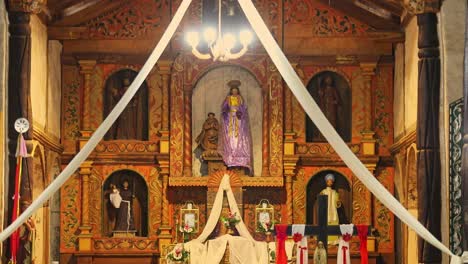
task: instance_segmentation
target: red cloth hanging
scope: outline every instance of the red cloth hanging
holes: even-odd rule
[[[356,225],[357,230],[360,241],[360,250],[361,260],[361,264],[368,264],[368,257],[367,242],[368,230],[368,226],[366,225]]]
[[[276,225],[275,226],[277,243],[276,256],[276,264],[287,264],[287,256],[285,247],[285,243],[287,236],[287,229],[288,225],[284,225],[278,224]]]

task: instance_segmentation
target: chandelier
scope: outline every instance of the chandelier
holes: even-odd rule
[[[252,33],[248,30],[243,30],[239,32],[239,43],[243,46],[238,52],[233,52],[233,49],[239,45],[235,35],[231,33],[227,33],[223,34],[222,29],[221,16],[222,1],[218,0],[218,27],[217,31],[212,27],[207,27],[203,32],[203,37],[209,51],[205,53],[200,52],[197,48],[200,42],[200,33],[194,31],[186,33],[186,40],[192,49],[192,53],[199,59],[213,59],[213,61],[220,61],[225,62],[231,59],[237,59],[244,55],[248,51],[248,46],[251,42],[253,38]]]

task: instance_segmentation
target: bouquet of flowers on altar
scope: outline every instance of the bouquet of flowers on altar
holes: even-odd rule
[[[179,244],[175,246],[175,247],[171,252],[167,254],[167,259],[174,262],[183,262],[189,259],[190,252],[186,250],[185,249],[182,245]]]
[[[191,227],[187,224],[183,225],[182,224],[179,228],[179,231],[184,234],[190,234],[194,232],[194,228]]]
[[[266,233],[268,233],[274,231],[274,227],[275,223],[273,221],[267,220],[269,221],[258,221],[257,228],[257,232]]]
[[[227,217],[223,216],[221,217],[221,221],[224,225],[225,226],[229,228],[236,225],[236,224],[240,222],[240,217],[235,213],[229,212],[228,216]]]

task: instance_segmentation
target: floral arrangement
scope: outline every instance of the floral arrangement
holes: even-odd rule
[[[236,224],[240,222],[240,217],[235,213],[229,212],[228,216],[227,217],[223,216],[221,217],[221,221],[224,225],[225,226],[229,228],[236,225]]]
[[[190,234],[194,232],[194,228],[191,227],[187,224],[183,225],[182,224],[179,228],[179,231],[184,234]]]
[[[269,221],[260,222],[260,221],[258,222],[257,227],[257,231],[263,233],[268,233],[274,231],[274,227],[275,223],[269,220]]]
[[[172,260],[170,261],[183,262],[189,259],[190,252],[186,250],[185,249],[182,245],[176,245],[174,249],[169,253],[167,255],[167,259]]]

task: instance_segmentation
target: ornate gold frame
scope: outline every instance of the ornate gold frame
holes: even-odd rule
[[[268,213],[269,214],[270,222],[275,222],[274,217],[274,208],[267,199],[261,199],[259,203],[255,208],[255,232],[261,232],[258,230],[259,218],[260,214],[264,213]]]
[[[193,225],[194,231],[192,232],[197,233],[199,230],[199,208],[195,207],[195,203],[191,201],[187,201],[185,205],[185,206],[180,209],[180,214],[179,221],[180,225],[184,225],[185,223],[185,217],[188,215],[193,215],[194,219],[194,227]]]

